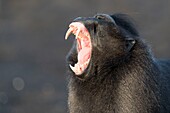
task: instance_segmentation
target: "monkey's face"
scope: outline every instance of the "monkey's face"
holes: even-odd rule
[[[135,43],[135,40],[128,30],[127,30],[121,26],[118,25],[112,16],[105,14],[98,14],[93,17],[83,18],[85,17],[79,17],[74,20],[70,25],[65,38],[67,39],[68,37],[71,33],[75,35],[75,43],[74,43],[72,48],[69,53],[67,59],[70,71],[79,78],[83,79],[89,76],[95,75],[101,71],[102,71],[102,67],[109,65],[115,66],[119,64],[122,59],[126,59],[126,58],[130,53],[132,48]]]

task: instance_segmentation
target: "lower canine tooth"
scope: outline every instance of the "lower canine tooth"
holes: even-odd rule
[[[75,67],[73,67],[70,63],[69,67],[74,71],[75,71]]]

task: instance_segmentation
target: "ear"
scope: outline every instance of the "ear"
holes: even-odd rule
[[[136,42],[136,40],[132,38],[126,38],[126,46],[125,44],[127,51],[131,51],[134,46]]]

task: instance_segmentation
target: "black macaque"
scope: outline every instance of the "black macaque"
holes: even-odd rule
[[[149,47],[143,40],[127,15],[123,14],[116,14],[112,15],[104,14],[98,14],[93,17],[78,17],[70,24],[69,29],[66,34],[66,40],[71,33],[75,35],[75,41],[72,48],[67,56],[67,64],[69,77],[68,90],[69,91],[68,98],[68,112],[71,113],[170,113],[170,61],[166,60],[161,60],[154,57],[151,52]]]

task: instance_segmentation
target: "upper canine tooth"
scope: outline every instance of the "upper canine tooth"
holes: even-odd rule
[[[70,27],[67,31],[65,36],[65,40],[67,40],[70,34],[71,34],[73,30],[74,29]]]

